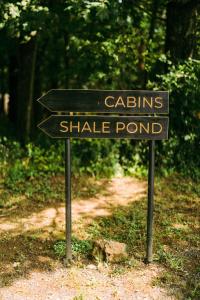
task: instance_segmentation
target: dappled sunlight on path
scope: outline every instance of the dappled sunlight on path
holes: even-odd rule
[[[106,183],[103,192],[87,199],[73,200],[72,209],[72,217],[74,221],[82,217],[87,217],[87,222],[99,216],[107,216],[111,214],[114,207],[120,205],[124,206],[130,204],[131,202],[139,200],[146,195],[146,182],[141,181],[130,177],[126,177],[122,178],[114,178]],[[0,224],[0,233],[11,231],[13,235],[18,235],[19,233],[23,233],[34,230],[40,230],[52,233],[54,230],[59,231],[64,231],[65,210],[64,203],[49,204],[48,208],[44,207],[44,208],[29,214],[28,216],[23,217],[23,215],[13,214],[12,218],[5,216],[1,217]],[[47,238],[46,234],[43,238]]]
[[[79,200],[78,202],[73,203],[73,216],[75,220],[81,216],[85,216],[88,219],[92,219],[98,216],[106,216],[111,215],[113,209],[119,205],[125,206],[132,202],[137,201],[144,197],[146,193],[146,183],[133,178],[127,177],[122,178],[114,178],[107,183],[107,187],[103,194],[98,195],[95,197],[88,199]]]

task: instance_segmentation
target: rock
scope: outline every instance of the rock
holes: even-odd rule
[[[120,262],[126,260],[128,256],[126,249],[126,244],[110,240],[101,239],[94,242],[93,253],[92,251],[93,258],[94,256],[97,261],[104,261],[112,263]]]

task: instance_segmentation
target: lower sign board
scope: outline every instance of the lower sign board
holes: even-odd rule
[[[160,140],[168,138],[168,117],[160,117],[138,116],[94,116],[78,115],[74,116],[62,115],[51,115],[50,117],[39,124],[38,126],[42,131],[48,135],[53,138],[120,138],[139,139]]]

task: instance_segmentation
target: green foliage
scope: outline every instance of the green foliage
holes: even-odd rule
[[[190,59],[182,63],[181,63],[176,66],[169,61],[165,60],[165,63],[168,64],[168,72],[164,75],[158,75],[158,81],[156,84],[149,81],[149,87],[159,88],[161,87],[164,89],[169,90],[170,94],[170,125],[169,140],[158,143],[157,158],[157,165],[162,163],[161,167],[164,169],[171,169],[180,171],[187,175],[197,178],[200,176],[200,155],[199,157],[198,152],[200,137],[200,104],[199,100],[200,94],[200,86],[199,82],[200,72],[200,61]]]
[[[72,252],[74,256],[82,254],[81,255],[89,256],[91,252],[92,248],[92,244],[91,241],[85,240],[80,240],[74,237],[72,237]],[[56,255],[60,258],[61,258],[65,257],[66,253],[66,242],[64,241],[59,241],[55,243],[53,247]]]
[[[9,140],[5,137],[2,137],[0,143],[0,165],[5,186],[14,190],[18,189],[18,184],[26,181],[30,181],[37,178],[52,176],[59,173],[64,174],[64,144],[60,142],[53,143],[49,146],[41,146],[31,143],[28,144],[24,147],[21,146],[19,142]],[[72,140],[72,174],[75,176],[86,174],[88,174],[99,177],[105,176],[109,177],[120,172],[121,168],[119,164],[119,143],[111,140]]]
[[[196,38],[192,43],[191,55],[195,58],[182,61],[177,57],[176,62],[168,60],[165,50],[167,34],[170,34],[173,41],[173,30],[167,30],[166,25],[170,22],[166,11],[173,1],[153,1],[147,0],[133,1],[98,0],[94,1],[85,0],[53,1],[29,0],[6,0],[0,2],[0,96],[10,93],[11,99],[9,106],[17,113],[22,107],[17,96],[20,87],[24,86],[26,99],[35,99],[49,89],[54,88],[149,89],[170,90],[170,129],[169,140],[156,143],[156,172],[166,176],[178,171],[195,179],[195,183],[188,178],[185,183],[183,178],[157,185],[156,225],[155,236],[156,234],[155,248],[157,252],[157,260],[177,275],[176,279],[185,278],[186,299],[199,299],[199,270],[196,264],[196,252],[187,254],[185,249],[190,247],[197,248],[199,243],[198,224],[194,223],[197,218],[196,202],[199,197],[200,188],[196,180],[200,178],[200,157],[199,153],[200,139],[200,60],[199,62],[200,46],[195,44],[200,35],[200,20],[195,1],[191,1],[197,16],[189,31],[196,31]],[[10,206],[18,201],[12,194],[18,193],[28,197],[34,196],[38,201],[45,201],[49,198],[58,199],[61,192],[57,189],[54,195],[50,188],[54,175],[64,174],[64,148],[61,142],[48,142],[48,146],[42,138],[41,143],[30,142],[22,147],[16,139],[8,139],[10,127],[6,124],[2,129],[2,98],[0,97],[1,136],[0,141],[0,205]],[[147,174],[147,165],[148,143],[144,141],[119,140],[72,140],[72,173],[76,176],[86,174],[99,177],[126,174],[138,174],[142,176]],[[95,221],[88,230],[91,238],[102,237],[114,239],[128,243],[131,254],[144,256],[145,218],[146,210],[144,202],[122,209],[116,209],[111,217],[102,218]],[[29,61],[34,60],[31,56],[30,40],[36,41],[36,62],[32,69],[35,76],[33,90],[26,92],[32,82],[24,85],[24,73],[30,66]],[[90,242],[73,239],[73,253],[84,254],[90,252]],[[47,114],[40,110],[34,102],[31,113],[33,133],[37,133],[35,124]],[[63,258],[65,250],[64,242],[60,242],[55,245],[55,254]],[[174,27],[182,30],[185,24],[180,15]],[[9,110],[8,118],[12,119],[13,127],[18,127],[18,116],[13,117]],[[163,277],[163,282],[173,281],[169,274]],[[168,247],[163,247],[157,243],[161,239]],[[190,38],[185,38],[185,45],[189,46]],[[183,273],[187,266],[189,273]],[[183,4],[187,1],[177,1]],[[176,223],[182,226],[177,228]],[[95,188],[90,192],[95,193]]]
[[[184,271],[184,261],[183,256],[182,258],[179,252],[179,255],[175,255],[168,250],[169,251],[165,251],[163,248],[163,246],[161,246],[157,254],[159,258],[159,261],[166,264],[172,269],[176,271]]]
[[[108,139],[104,140],[100,140],[96,139],[94,140],[88,139],[86,140],[73,140],[72,149],[73,156],[73,160],[72,167],[73,165],[74,174],[79,173],[86,173],[100,177],[105,176],[109,177],[112,175],[117,173],[117,170],[119,158],[119,143]]]
[[[55,254],[60,258],[61,258],[65,257],[66,253],[66,243],[64,241],[60,241],[58,242],[53,246]]]
[[[0,3],[0,39],[4,42],[0,43],[0,54],[2,58],[0,65],[0,94],[17,92],[18,86],[12,88],[10,80],[10,74],[16,74],[20,82],[20,75],[27,66],[22,66],[20,57],[30,56],[29,41],[34,38],[37,45],[36,49],[35,81],[34,92],[29,95],[35,99],[48,90],[54,88],[90,88],[113,89],[139,89],[143,88],[168,89],[170,93],[170,131],[169,140],[156,143],[156,162],[159,172],[165,175],[177,170],[196,178],[200,176],[200,160],[197,151],[199,147],[199,76],[199,60],[187,60],[176,65],[168,60],[164,51],[166,36],[166,23],[163,18],[166,14],[166,1],[160,1],[156,2],[148,0],[136,1],[134,6],[130,1],[99,0],[95,1],[82,0],[56,1],[25,0],[21,1],[7,0]],[[84,140],[82,141],[73,141],[73,170],[75,174],[84,172],[97,176],[111,176],[115,174],[136,174],[147,175],[147,142],[99,140]],[[63,171],[63,165],[60,161],[63,155],[62,146],[51,146],[48,150],[33,146],[34,143],[19,151],[19,158],[12,161],[13,171],[8,165],[8,177],[13,181],[17,179],[21,180],[39,175]],[[38,133],[34,122],[39,122],[44,114],[34,103],[33,108],[32,131]],[[16,94],[10,104],[12,108],[13,103],[20,107]],[[194,49],[195,57],[199,56],[199,45]],[[196,23],[199,24],[199,16]],[[199,36],[199,28],[196,35]],[[12,70],[13,61],[15,62]]]
[[[147,175],[148,157],[148,141],[142,141],[126,140],[122,140],[120,141],[119,154],[119,158],[120,164],[122,167],[123,171],[125,175],[132,175],[136,176],[143,177]]]
[[[91,253],[92,247],[91,241],[85,240],[79,240],[75,238],[73,238],[72,241],[72,251],[75,253],[83,254],[87,254],[87,255]]]
[[[146,155],[147,145],[143,143],[132,144],[131,141],[110,140],[108,139],[104,140],[98,139],[76,140],[75,138],[72,142],[72,175],[76,176],[91,175],[97,177],[110,177],[114,175],[131,174],[146,175],[146,169],[143,164],[144,160],[146,165]],[[29,143],[24,147],[21,146],[19,142],[10,140],[3,136],[0,141],[0,158],[1,176],[6,187],[16,192],[22,188],[25,181],[26,183],[26,188],[30,191],[32,182],[38,178],[47,177],[45,178],[64,173],[64,163],[65,159],[64,155],[64,143],[60,142],[56,142],[41,146],[33,143]],[[144,148],[140,146],[144,144]],[[39,189],[39,182],[37,185]]]
[[[31,143],[27,144],[25,148],[22,148],[19,143],[19,142],[7,140],[6,138],[1,138],[0,156],[0,166],[2,170],[5,177],[5,185],[10,188],[15,189],[19,183],[24,181],[33,179],[34,178],[38,178],[44,176],[53,175],[57,173],[63,172],[63,147],[52,144],[49,149],[46,149],[38,146]]]
[[[21,1],[3,1],[0,5],[0,17],[1,15],[0,29],[6,29],[11,37],[20,39],[20,41],[27,42],[34,36],[36,36],[38,32],[44,27],[49,14],[49,8],[40,4],[41,1],[35,0],[25,0]]]

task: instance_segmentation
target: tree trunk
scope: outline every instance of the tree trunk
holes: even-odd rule
[[[9,59],[9,102],[8,115],[11,122],[16,124],[17,120],[18,100],[18,95],[17,90],[19,74],[19,64],[18,53],[18,49],[16,49],[16,53],[11,55]]]
[[[34,90],[35,68],[36,62],[37,46],[37,42],[36,38],[32,38],[28,43],[22,44],[20,45],[19,54],[19,67],[18,90],[18,95],[17,99],[18,104],[17,107],[17,123],[16,121],[18,135],[22,141],[26,141],[30,136],[31,130],[32,114],[33,102]]]
[[[166,53],[169,53],[171,58],[173,62],[178,62],[179,60],[183,60],[193,56],[193,53],[197,42],[195,37],[196,35],[197,14],[199,7],[198,1],[194,0],[183,1],[177,0],[173,0],[168,2],[167,7],[167,11],[166,44]]]

